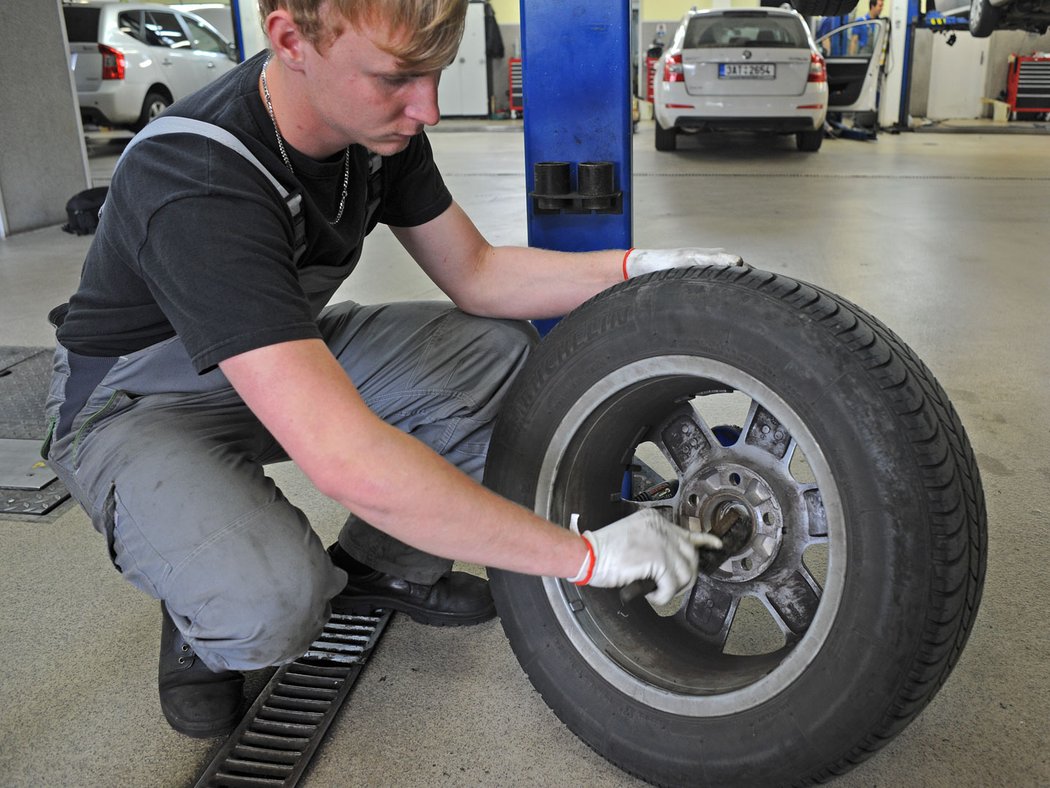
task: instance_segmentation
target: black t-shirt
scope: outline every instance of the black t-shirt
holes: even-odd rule
[[[81,282],[57,335],[64,347],[80,355],[114,357],[140,349],[178,334],[199,373],[206,372],[226,358],[274,343],[320,336],[315,320],[319,311],[357,264],[364,238],[378,222],[404,227],[420,225],[440,215],[451,203],[425,135],[416,136],[402,153],[384,158],[369,191],[369,152],[351,145],[348,194],[342,219],[334,228],[328,221],[336,216],[343,184],[344,153],[319,162],[285,146],[296,174],[292,175],[279,155],[274,129],[257,89],[265,52],[169,109],[172,114],[204,120],[233,132],[289,191],[302,190],[307,249],[298,261],[293,261],[293,229],[287,207],[265,176],[239,154],[214,140],[191,134],[161,135],[135,144],[115,172],[101,220],[84,265]]]

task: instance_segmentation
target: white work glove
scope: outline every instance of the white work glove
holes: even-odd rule
[[[690,532],[672,524],[653,509],[643,509],[596,531],[587,531],[582,534],[590,548],[579,573],[569,580],[577,584],[605,588],[623,587],[637,580],[652,579],[657,587],[645,597],[654,606],[664,605],[695,582],[698,570],[697,547],[721,548],[721,540],[712,534]]]
[[[655,250],[631,249],[626,252],[623,262],[624,280],[641,275],[672,268],[707,265],[733,266],[742,264],[742,259],[739,255],[731,254],[720,248],[682,248],[678,249],[659,249]]]

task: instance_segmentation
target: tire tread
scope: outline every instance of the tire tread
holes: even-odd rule
[[[934,541],[934,574],[920,652],[916,654],[898,695],[898,700],[888,718],[836,764],[825,768],[827,779],[855,766],[875,753],[922,711],[950,674],[969,636],[979,603],[984,574],[983,495],[978,494],[980,482],[969,441],[961,430],[958,416],[933,374],[917,355],[878,319],[855,304],[818,287],[812,287],[822,298],[857,316],[857,329],[833,333],[858,357],[896,407],[898,416],[908,424],[907,432],[916,451],[929,500]],[[858,348],[845,335],[864,330],[870,331],[869,354],[858,353]],[[968,548],[952,557],[947,553],[961,529],[968,531]],[[870,357],[878,352],[887,354],[880,363]]]
[[[846,772],[882,748],[923,710],[954,668],[971,631],[980,600],[985,570],[986,512],[980,477],[969,440],[952,404],[931,371],[912,350],[883,323],[858,305],[822,288],[781,275],[744,266],[730,267],[711,266],[661,271],[631,281],[642,288],[649,281],[684,280],[716,281],[781,301],[840,343],[879,390],[912,445],[917,477],[922,481],[930,524],[932,566],[919,643],[907,663],[894,697],[888,702],[880,724],[818,771],[801,779],[801,785],[820,783]],[[584,307],[618,297],[616,287],[592,297]],[[564,321],[553,329],[551,337],[563,330]]]

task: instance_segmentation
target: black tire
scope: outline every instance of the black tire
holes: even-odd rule
[[[811,285],[745,267],[680,269],[631,280],[596,297],[560,322],[541,344],[514,385],[492,439],[485,484],[564,527],[579,512],[583,530],[599,528],[643,506],[664,507],[673,520],[706,530],[727,505],[742,505],[747,515],[729,531],[735,555],[703,556],[699,581],[677,609],[654,611],[642,597],[623,604],[615,590],[579,588],[563,581],[490,570],[493,593],[510,643],[534,686],[570,729],[612,763],[657,785],[726,786],[783,785],[830,778],[847,770],[883,746],[919,713],[947,678],[965,643],[979,603],[984,574],[986,526],[983,494],[971,446],[947,397],[923,363],[885,326],[849,302]]]
[[[665,128],[660,124],[659,120],[654,119],[655,133],[655,147],[657,151],[676,151],[677,135],[676,127]]]
[[[841,16],[849,13],[858,5],[858,0],[791,0],[791,4],[803,17],[820,16]]]
[[[172,103],[171,98],[165,94],[158,91],[150,91],[144,99],[140,115],[136,122],[131,127],[133,131],[138,131],[145,127],[148,123],[157,117],[167,109]]]
[[[820,150],[824,137],[824,133],[823,128],[813,131],[808,131],[796,132],[796,145],[798,150],[804,152],[816,152]]]
[[[971,0],[968,27],[972,36],[980,38],[989,37],[998,27],[1000,19],[1000,10],[996,7],[991,5],[988,0]]]

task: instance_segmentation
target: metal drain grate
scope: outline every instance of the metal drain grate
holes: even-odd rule
[[[278,669],[246,715],[196,783],[196,788],[294,786],[299,782],[390,618],[391,611],[377,611],[370,615],[333,614],[319,637],[302,657]]]

